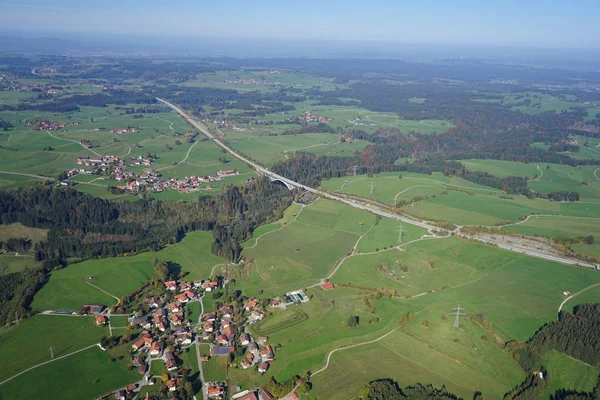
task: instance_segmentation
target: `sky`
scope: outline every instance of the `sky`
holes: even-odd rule
[[[58,33],[95,34],[144,35],[195,38],[220,37],[240,37],[284,40],[289,39],[321,39],[339,41],[371,41],[416,44],[490,45],[550,48],[600,48],[600,0],[447,0],[443,1],[425,0],[404,1],[400,0],[305,0],[301,1],[279,0],[181,0],[174,2],[159,0],[106,0],[98,1],[76,0],[0,0],[3,31]]]

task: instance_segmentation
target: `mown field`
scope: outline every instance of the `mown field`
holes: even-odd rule
[[[127,370],[126,362],[111,362],[111,355],[95,347],[74,355],[37,368],[22,375],[0,386],[0,399],[11,399],[58,398],[71,400],[92,399],[125,386],[138,380],[140,376],[134,371]]]
[[[223,259],[211,254],[210,249],[212,237],[210,232],[191,232],[179,243],[168,246],[164,249],[156,253],[148,252],[133,256],[90,260],[70,265],[63,269],[52,272],[50,279],[35,296],[32,305],[33,309],[39,311],[64,309],[77,311],[83,304],[92,304],[96,303],[110,306],[115,304],[116,300],[90,285],[90,283],[119,298],[130,293],[154,277],[152,260],[155,256],[171,264],[172,268],[187,272],[186,279],[206,279],[210,274],[212,267],[217,264],[223,263]],[[202,253],[202,257],[197,256]]]
[[[248,262],[246,267],[238,273],[245,291],[263,290],[267,294],[277,295],[286,291],[317,283],[319,279],[325,277],[342,257],[350,253],[358,241],[357,250],[363,252],[374,251],[378,248],[398,245],[399,225],[384,219],[380,221],[372,214],[325,199],[320,199],[298,211],[295,220],[281,230],[262,236],[255,246],[245,248],[243,255]],[[421,229],[405,226],[402,240],[407,241],[418,238],[427,232]]]
[[[556,351],[552,351],[545,354],[542,360],[542,364],[548,371],[551,381],[549,388],[542,394],[541,398],[549,398],[556,393],[557,390],[562,389],[570,390],[580,392],[591,392],[597,381],[599,373],[598,369],[593,367],[562,353]]]
[[[36,315],[16,325],[0,329],[0,354],[3,359],[8,360],[0,371],[0,382],[28,368],[43,362],[50,360],[49,347],[54,346],[54,356],[59,357],[99,342],[101,337],[108,334],[108,328],[96,327],[94,317],[83,317]]]

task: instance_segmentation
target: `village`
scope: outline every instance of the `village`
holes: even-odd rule
[[[67,172],[68,178],[81,174],[103,175],[125,184],[117,185],[116,189],[122,191],[140,192],[142,191],[161,192],[165,190],[176,190],[180,192],[187,192],[197,190],[209,190],[213,188],[208,184],[225,178],[235,176],[240,173],[236,170],[219,170],[215,175],[197,176],[191,176],[178,179],[174,177],[164,180],[160,173],[151,168],[145,168],[140,174],[127,169],[128,167],[145,166],[152,166],[156,160],[156,156],[148,155],[131,157],[128,163],[124,162],[119,156],[109,155],[97,158],[82,155],[76,159],[76,163],[92,169],[74,168]]]
[[[154,285],[148,285],[112,308],[95,304],[84,305],[78,313],[96,315],[97,326],[109,326],[111,336],[102,339],[100,345],[107,349],[116,345],[129,346],[129,368],[137,370],[140,380],[114,392],[104,395],[98,399],[131,400],[143,396],[145,391],[157,393],[149,387],[160,386],[159,393],[170,398],[192,398],[188,393],[192,390],[181,357],[188,348],[195,345],[199,364],[207,364],[213,357],[227,358],[228,367],[254,371],[258,374],[264,374],[275,360],[275,350],[268,342],[268,336],[252,337],[247,327],[260,321],[266,316],[265,307],[282,307],[278,298],[262,305],[256,298],[239,297],[230,301],[215,302],[213,311],[205,311],[203,301],[208,294],[225,288],[229,282],[219,277],[212,280],[195,280],[190,282],[181,280],[156,281]],[[205,382],[201,365],[200,374],[204,398],[215,399],[270,400],[276,398],[263,388],[242,391],[236,386],[229,387],[228,382]],[[199,302],[201,311],[197,321],[191,321],[189,305]],[[127,315],[128,327],[111,327],[111,319]],[[117,342],[111,333],[120,328],[127,331],[126,337]],[[154,362],[164,365],[164,373],[158,376],[152,374]],[[199,345],[208,345],[211,353],[204,355],[200,354]],[[132,304],[136,309],[125,313]],[[157,398],[146,395],[146,399]]]

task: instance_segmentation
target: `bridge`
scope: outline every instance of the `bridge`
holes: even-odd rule
[[[448,230],[438,227],[431,221],[409,217],[390,211],[388,207],[371,202],[361,202],[348,196],[335,194],[319,190],[288,179],[269,170],[253,161],[238,153],[216,137],[204,126],[188,115],[183,110],[171,103],[163,99],[156,98],[158,101],[163,103],[175,111],[191,125],[211,140],[218,146],[222,148],[232,156],[249,166],[260,174],[268,177],[273,182],[278,182],[284,184],[290,191],[295,188],[302,189],[315,194],[319,196],[344,203],[352,207],[364,210],[380,216],[400,221],[429,230],[433,229],[444,232],[449,235],[453,233]],[[486,244],[491,244],[495,246],[506,250],[556,262],[588,268],[596,268],[591,264],[585,263],[576,259],[551,255],[531,250],[516,250],[508,244],[495,242],[488,242],[474,238],[474,239]],[[473,238],[461,234],[457,231],[455,235],[461,237],[469,239]]]
[[[271,176],[269,176],[270,181],[273,182],[280,183],[287,187],[289,190],[293,190],[295,187],[289,183],[278,178]]]

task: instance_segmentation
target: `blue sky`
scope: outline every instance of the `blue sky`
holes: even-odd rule
[[[543,1],[539,0],[453,0],[439,1],[427,0],[403,1],[371,0],[305,0],[301,1],[241,0],[182,0],[175,2],[160,0],[107,0],[99,1],[77,0],[20,0],[0,1],[4,30],[74,33],[105,33],[197,37],[246,37],[255,38],[389,41],[412,44],[479,44],[560,48],[600,48],[600,0]]]

